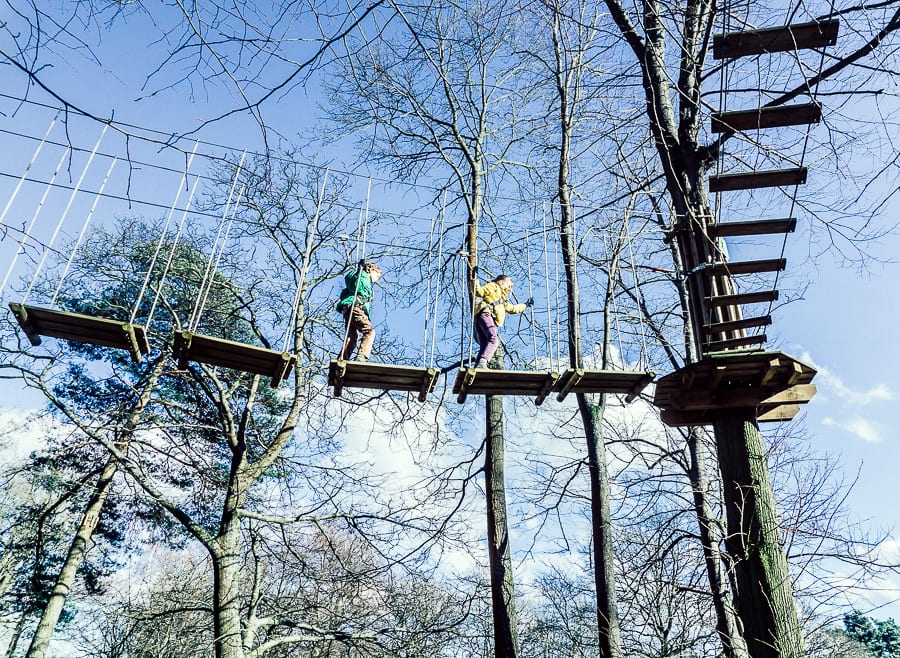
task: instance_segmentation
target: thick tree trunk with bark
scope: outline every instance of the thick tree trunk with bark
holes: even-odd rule
[[[726,545],[734,565],[737,607],[742,621],[749,654],[753,658],[799,658],[802,654],[802,636],[785,555],[779,532],[775,499],[773,494],[764,446],[756,423],[754,410],[735,410],[715,422],[715,428],[726,508],[727,535]]]
[[[118,461],[114,456],[110,455],[96,483],[68,552],[64,563],[31,641],[26,658],[44,658],[66,599],[72,588],[78,571],[97,525],[106,499],[119,466]],[[162,372],[164,359],[160,358],[153,367],[140,395],[133,406],[123,427],[122,435],[115,445],[126,454],[137,423],[150,401],[152,393]]]
[[[486,403],[485,483],[487,500],[487,527],[494,630],[494,658],[515,658],[518,654],[515,596],[505,494],[504,459],[503,396],[487,396]]]

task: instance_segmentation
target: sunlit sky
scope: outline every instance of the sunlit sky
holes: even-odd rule
[[[836,254],[826,254],[809,262],[803,245],[789,242],[788,255],[790,276],[811,280],[803,298],[777,310],[769,333],[771,347],[777,347],[817,367],[818,394],[803,412],[811,443],[819,450],[838,455],[847,480],[858,478],[849,502],[854,513],[879,527],[892,528],[894,559],[900,559],[900,514],[896,501],[900,495],[900,439],[896,429],[900,424],[900,388],[894,375],[900,370],[900,342],[895,338],[900,321],[900,265],[891,262],[900,251],[900,235],[889,235],[871,248],[880,261],[865,272],[843,265]],[[66,52],[46,53],[49,66],[41,71],[41,81],[72,103],[99,116],[164,131],[187,132],[234,104],[235,96],[217,87],[195,88],[192,97],[183,87],[150,97],[142,86],[157,64],[159,49],[148,45],[154,40],[145,21],[138,19],[117,23],[114,32],[102,34],[102,43],[97,49],[100,65],[87,56]],[[263,118],[288,140],[308,125],[320,99],[309,89],[295,88],[262,106]],[[258,149],[262,142],[259,127],[244,114],[205,126],[197,137],[237,148]],[[36,133],[45,128],[31,125],[27,109],[18,109],[11,99],[0,99],[0,127]],[[0,91],[18,97],[27,90],[23,74],[7,65],[0,66]],[[871,604],[877,606],[896,596],[896,592],[872,593]],[[877,617],[900,616],[900,606],[894,605],[873,612]],[[54,104],[41,90],[31,89],[32,99]],[[8,170],[9,154],[0,154],[0,167],[6,173],[22,173]],[[35,398],[21,398],[19,404],[40,404]],[[884,160],[896,153],[872,154],[876,160]],[[12,185],[4,179],[0,190],[5,195]],[[96,33],[87,36],[93,42]]]

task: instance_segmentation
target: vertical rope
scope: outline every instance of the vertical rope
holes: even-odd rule
[[[45,143],[56,124],[60,112],[58,111],[51,121],[47,130],[38,145],[31,159],[27,165],[12,194],[0,215],[0,225],[3,225],[6,217],[10,208],[14,202],[22,186],[39,155]]]
[[[188,323],[189,331],[195,324],[195,319],[197,316],[203,289],[205,288],[217,246],[231,206],[234,193],[242,168],[243,163],[246,156],[246,149],[242,155],[235,172],[230,190],[223,211],[223,213],[213,245],[211,256],[206,266],[201,282],[200,293],[197,298]]]
[[[199,140],[197,140],[177,187],[177,191],[170,208],[149,266],[141,288],[134,305],[132,313],[129,322],[134,323],[140,305],[142,301],[148,285],[151,276],[166,237],[171,220],[182,192],[182,188],[186,182],[193,159],[199,145]]]
[[[628,221],[625,225],[626,238],[628,246],[635,292],[639,308],[638,310],[637,317],[640,329],[641,344],[640,365],[649,364],[649,352],[647,344],[646,327],[643,313],[640,307],[643,306],[642,301],[642,294],[639,281],[634,252],[634,241],[631,234]]]
[[[432,340],[430,364],[433,368],[435,363],[436,337],[436,333],[438,321],[438,312],[441,275],[441,270],[439,269],[437,275],[434,304],[433,305],[433,311],[434,317],[432,325]],[[446,190],[443,195],[440,219],[438,241],[438,255],[437,260],[438,264],[442,263],[444,226],[445,218],[446,196]]]
[[[239,204],[243,197],[247,185],[243,185],[236,198],[232,208],[232,212],[225,229],[223,237],[206,285],[206,290],[201,299],[195,321],[189,329],[191,331],[195,331],[198,326],[213,285],[216,274],[223,255],[234,219],[239,208]]]
[[[559,259],[561,248],[561,237],[558,231],[554,231],[557,238],[557,247],[554,251],[554,279],[555,301],[556,329],[556,371],[560,370],[562,365],[561,354],[561,326],[560,299],[559,290],[560,286],[559,265]]]
[[[529,298],[533,300],[534,295],[533,288],[533,283],[530,275],[531,269],[530,247],[529,244],[530,243],[528,230],[526,228],[525,233],[526,263],[529,274],[528,278],[529,294]],[[531,326],[534,368],[537,369],[538,362],[537,357],[537,349],[536,330],[534,318],[535,314],[533,305],[530,310],[531,314]]]
[[[551,369],[553,369],[553,335],[551,306],[550,285],[548,247],[548,231],[546,217],[546,205],[542,202],[541,211],[544,259],[545,281],[545,289],[547,316],[548,344],[548,353]]]
[[[49,182],[45,187],[43,194],[28,225],[22,238],[18,242],[18,246],[8,269],[0,286],[0,294],[4,290],[13,271],[19,257],[24,251],[24,247],[27,240],[31,238],[31,232],[43,208],[50,191],[54,187],[55,181],[63,165],[72,148],[67,146],[63,151]]]
[[[106,173],[84,222],[64,268],[50,302],[50,307],[54,306],[56,302],[64,281],[74,260],[77,251],[85,235],[96,208],[117,161],[117,157],[113,157]]]
[[[193,184],[173,241],[166,264],[160,278],[160,282],[150,309],[146,323],[147,327],[151,326],[153,316],[172,262],[174,258],[183,228],[188,214],[197,188],[200,181],[200,176],[197,176]]]
[[[37,267],[33,278],[26,292],[22,303],[24,304],[33,289],[39,274],[49,255],[52,246],[63,224],[80,189],[88,170],[110,124],[105,124],[98,139],[95,144],[76,184],[71,193],[67,204],[48,243],[40,261]]]
[[[431,299],[432,277],[434,258],[434,252],[433,245],[435,225],[437,220],[437,214],[432,216],[430,227],[428,243],[428,255],[426,271],[426,281],[425,318],[423,336],[423,349],[422,360],[423,366],[427,366],[428,343],[429,331],[430,327],[429,324],[431,317]]]
[[[349,318],[351,318],[357,303],[359,287],[362,272],[362,268],[359,268],[359,262],[363,260],[365,256],[366,243],[367,237],[368,215],[371,191],[372,177],[370,176],[368,181],[366,202],[364,208],[360,210],[360,214],[358,220],[357,243],[357,267],[360,270],[356,279],[353,298],[349,311]],[[345,328],[344,337],[341,348],[341,357],[351,355],[344,355],[344,351],[349,335],[351,321],[347,320],[345,324]]]

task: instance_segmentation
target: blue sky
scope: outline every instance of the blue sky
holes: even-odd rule
[[[898,467],[900,463],[900,439],[896,429],[900,424],[900,388],[894,375],[900,368],[900,343],[895,336],[900,319],[900,265],[891,262],[900,251],[900,237],[890,234],[872,248],[884,262],[863,273],[856,267],[843,265],[837,255],[827,253],[810,259],[803,231],[788,239],[789,274],[793,283],[810,280],[803,298],[777,310],[769,343],[820,368],[817,396],[804,411],[810,438],[816,449],[839,455],[848,480],[860,475],[850,499],[853,512],[879,526],[900,526]],[[115,119],[168,131],[186,132],[235,103],[236,97],[216,86],[196,87],[189,94],[184,86],[149,97],[143,83],[158,63],[159,46],[148,46],[148,23],[138,19],[118,23],[113,34],[104,33],[98,51],[100,66],[85,55],[51,56],[52,67],[41,71],[42,80],[77,105],[102,117],[115,113]],[[305,118],[315,114],[317,98],[309,89],[295,89],[263,107],[265,119],[290,138],[304,126]],[[203,128],[199,136],[208,141],[253,149],[261,147],[260,128],[244,114]],[[15,130],[27,125],[29,132],[40,132],[47,125],[33,126],[27,109],[12,115],[15,103],[0,98],[0,126]],[[0,90],[15,96],[26,91],[23,76],[6,65],[0,68]],[[900,605],[882,609],[875,615],[900,617]],[[873,604],[881,604],[889,595],[873,594]],[[46,96],[33,91],[35,100],[48,100]],[[13,159],[7,154],[0,157],[0,165]],[[895,557],[900,558],[900,547],[894,543]],[[860,162],[860,169],[871,167],[871,162]],[[894,539],[900,541],[900,530],[893,530]],[[875,161],[895,155],[891,153],[875,157]]]

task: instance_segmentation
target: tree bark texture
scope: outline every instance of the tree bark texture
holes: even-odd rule
[[[802,636],[785,555],[780,539],[775,500],[771,485],[764,446],[756,423],[754,409],[727,412],[714,424],[722,477],[727,527],[726,547],[734,563],[737,608],[742,621],[749,654],[752,658],[799,658],[802,654]]]
[[[486,396],[486,421],[485,482],[487,502],[487,528],[494,631],[494,658],[515,658],[518,654],[518,646],[514,584],[508,528],[504,473],[503,396]]]
[[[95,485],[51,594],[37,626],[25,658],[43,658],[46,654],[47,650],[67,597],[71,591],[78,571],[98,523],[106,499],[119,466],[117,459],[110,455]],[[162,372],[165,359],[159,359],[154,366],[138,398],[134,404],[123,427],[122,434],[116,444],[126,454],[136,425],[151,399],[151,395]]]
[[[690,477],[695,513],[698,521],[700,538],[716,617],[716,628],[723,646],[723,657],[728,658],[748,658],[747,650],[734,609],[731,593],[726,583],[726,577],[723,571],[725,564],[720,548],[721,535],[709,503],[709,486],[704,467],[707,460],[707,451],[701,440],[699,428],[691,427],[687,439],[690,461]]]

